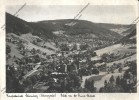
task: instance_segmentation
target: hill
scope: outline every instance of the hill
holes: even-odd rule
[[[71,41],[76,39],[75,37],[78,35],[82,35],[81,39],[88,39],[88,37],[91,37],[91,39],[96,38],[101,40],[105,40],[114,42],[123,37],[115,32],[109,30],[103,27],[99,26],[95,23],[89,22],[90,21],[80,20],[65,19],[59,20],[51,20],[47,21],[33,22],[27,22],[8,13],[6,13],[6,33],[14,33],[18,35],[20,34],[33,33],[31,34],[36,35],[45,40],[51,39],[49,40],[56,39],[61,40],[62,38],[62,41],[71,39]],[[59,33],[61,32],[65,33],[59,36],[59,34],[55,34],[55,33]],[[87,34],[89,35],[86,35]]]
[[[33,23],[27,22],[10,14],[8,13],[6,13],[6,33],[14,33],[18,35],[22,34],[31,33],[34,35],[36,35],[40,37],[44,37],[46,39],[50,39],[54,37],[56,36],[52,34],[51,33],[48,28],[47,30],[43,25],[42,23],[41,25],[37,23]]]
[[[126,32],[130,29],[131,25],[118,24],[114,24],[102,23],[95,23],[99,26],[115,32],[119,33],[121,35],[126,36],[128,32]]]
[[[136,44],[136,25],[132,25],[134,26],[132,27],[126,31],[127,35],[117,42],[120,42],[118,43],[129,44]]]
[[[64,19],[60,20],[55,20],[45,21],[37,22],[45,25],[48,25],[50,30],[55,31],[60,31],[60,30],[65,32],[65,34],[75,35],[79,35],[82,34],[82,35],[86,33],[93,34],[98,37],[102,38],[109,37],[109,39],[114,39],[120,37],[120,35],[115,32],[109,30],[104,27],[98,26],[97,23],[95,23],[85,20],[77,20],[67,19]]]

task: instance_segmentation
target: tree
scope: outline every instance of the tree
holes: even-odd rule
[[[88,89],[88,80],[86,78],[84,87]]]
[[[114,76],[113,75],[111,76],[109,81],[111,82],[109,83],[113,83],[115,80],[114,81]]]
[[[13,73],[13,69],[10,68],[10,69],[7,68],[6,71],[6,92],[9,93],[20,93],[24,92],[24,90],[23,86],[19,83],[19,79],[17,78],[16,77],[14,71]],[[11,66],[7,66],[5,67],[10,67]]]
[[[122,72],[122,68],[121,66],[118,70],[120,74]]]
[[[79,76],[75,76],[74,83],[75,86],[80,87],[81,83],[80,85],[81,81],[81,80]]]
[[[69,51],[69,49],[67,45],[68,44],[61,44],[60,49],[61,47],[61,51]]]
[[[32,84],[35,84],[37,80],[35,76],[32,76],[31,78]]]
[[[87,44],[81,44],[80,47],[81,50],[85,50],[90,46]]]
[[[86,79],[85,82],[85,88],[90,91],[91,91],[92,86],[90,85],[92,85],[90,81]],[[94,84],[93,83],[93,85],[94,85]]]
[[[85,82],[85,86],[84,87],[91,92],[95,92],[96,90],[96,88],[94,86],[94,80],[89,81],[89,80],[86,79]]]
[[[104,86],[106,87],[108,83],[106,79],[104,82]]]
[[[116,85],[119,86],[121,82],[119,81],[121,81],[119,75],[116,79]]]
[[[90,90],[91,92],[95,92],[94,81],[95,80],[91,80],[90,85]]]
[[[108,54],[104,53],[101,57],[104,62],[108,62],[107,61]]]
[[[77,50],[77,44],[74,44],[72,50]]]
[[[11,48],[7,45],[6,46],[6,54],[10,53],[11,52]]]
[[[128,79],[130,77],[129,70],[128,70],[126,71],[125,72],[123,78],[126,79]]]
[[[66,88],[67,83],[65,79],[61,82],[61,91],[64,92]]]
[[[28,76],[27,79],[23,81],[24,86],[27,87],[31,86],[32,84],[32,82]]]
[[[102,86],[99,90],[99,93],[104,93],[105,92],[105,88],[103,87]]]

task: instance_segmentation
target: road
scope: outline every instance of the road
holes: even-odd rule
[[[24,80],[25,79],[29,76],[38,71],[38,70],[36,69],[40,67],[40,63],[39,63],[33,68],[34,69],[30,71],[24,76]]]

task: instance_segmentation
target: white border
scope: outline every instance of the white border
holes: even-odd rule
[[[138,5],[139,4],[137,0],[0,0],[0,26],[4,25],[5,23],[5,9],[6,5],[24,5],[22,4],[27,3],[27,5],[87,5],[85,4],[90,3],[92,5],[134,5],[136,9],[137,15],[136,13],[136,17],[139,16],[138,11],[139,10]],[[102,100],[100,99],[106,100],[110,99],[111,100],[137,100],[139,97],[139,93],[107,93],[91,93],[95,95],[95,97],[91,98],[78,98],[80,97],[74,98],[69,98],[65,97],[62,98],[60,93],[55,94],[57,95],[56,98],[50,98],[55,100],[58,99],[62,99],[60,100],[67,99],[78,99],[85,100],[83,99],[94,100]],[[5,31],[4,31],[0,29],[0,86],[1,90],[5,87]],[[22,100],[26,99],[27,100],[33,100],[38,98],[7,98],[6,94],[4,94],[1,92],[0,93],[0,99],[3,100],[13,100],[11,99],[20,100],[18,99]],[[37,99],[45,100],[49,99],[44,97],[40,97]],[[137,26],[137,33],[139,32],[139,23]],[[137,41],[137,50],[138,51],[139,47],[139,45],[138,47],[139,41]],[[137,34],[137,40],[138,40],[139,35],[138,37],[139,34]],[[138,58],[139,58],[139,56],[138,52],[137,53],[137,57]],[[137,68],[137,73],[138,71],[139,73],[139,68]],[[34,93],[38,95],[40,94],[38,93]],[[137,67],[139,66],[138,63],[137,64]],[[138,87],[138,92],[139,92],[139,88]],[[139,61],[138,60],[137,58],[137,62]],[[21,93],[24,94],[25,96],[25,93]],[[139,81],[139,76],[138,79]]]

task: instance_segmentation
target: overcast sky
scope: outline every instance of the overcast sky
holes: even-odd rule
[[[130,24],[136,17],[135,7],[131,5],[116,5],[118,6],[112,5],[102,5],[104,6],[96,5],[89,5],[82,13],[82,15],[80,19],[86,20],[99,23],[108,23],[125,24]],[[27,5],[18,13],[19,15],[18,17],[25,20],[30,22],[31,21],[38,21],[47,20],[64,19],[70,19],[74,18],[74,16],[85,6],[81,5],[59,5],[53,6],[55,5],[47,6],[49,5],[43,6],[45,5],[38,6]],[[22,5],[17,5],[19,6],[8,6],[6,7],[6,11],[10,13],[10,14],[14,14]]]

